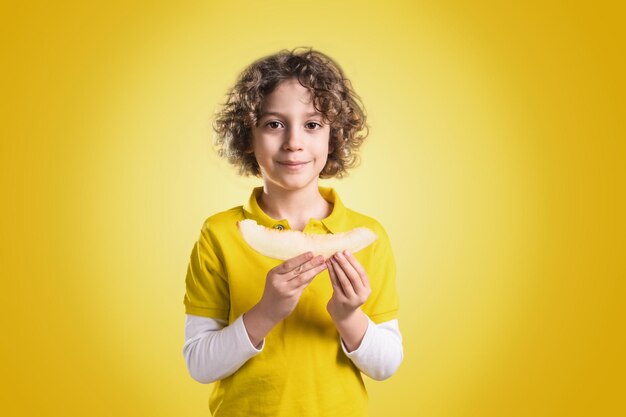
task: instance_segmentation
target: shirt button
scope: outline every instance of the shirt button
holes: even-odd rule
[[[282,224],[278,224],[274,226],[274,228],[280,230],[284,230],[284,226]]]

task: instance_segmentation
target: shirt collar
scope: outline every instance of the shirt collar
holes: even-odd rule
[[[330,187],[324,187],[318,186],[319,191],[323,198],[333,204],[333,209],[329,216],[320,220],[331,233],[336,233],[341,232],[344,225],[344,218],[346,213],[346,209],[335,190]],[[247,202],[243,207],[245,217],[254,220],[259,224],[269,228],[273,228],[278,224],[286,224],[286,219],[279,220],[274,219],[265,213],[260,207],[257,199],[263,191],[263,187],[255,187],[252,192]]]

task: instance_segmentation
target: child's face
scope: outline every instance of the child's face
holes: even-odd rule
[[[252,147],[266,185],[273,185],[283,189],[295,191],[309,186],[316,187],[319,174],[325,166],[329,152],[330,127],[323,122],[322,115],[315,110],[310,92],[295,79],[282,81],[263,101],[262,114],[257,126],[253,128]]]

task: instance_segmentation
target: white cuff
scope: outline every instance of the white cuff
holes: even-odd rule
[[[249,354],[254,355],[258,354],[263,350],[265,342],[265,337],[261,342],[259,348],[255,347],[252,343],[250,339],[246,328],[243,319],[243,315],[240,315],[230,326],[235,327],[235,333],[237,336],[238,344],[243,350]]]
[[[395,373],[403,359],[403,354],[402,337],[399,330],[397,319],[382,323],[376,325],[368,316],[368,326],[360,345],[356,350],[349,352],[341,339],[342,350],[363,373],[376,380],[383,380],[388,378]]]
[[[252,345],[244,325],[243,316],[238,317],[231,325],[225,326],[226,321],[191,315],[187,315],[185,327],[185,341],[183,352],[190,375],[200,383],[210,383],[231,375],[247,361],[261,352],[264,346],[264,340],[258,349]]]
[[[368,324],[366,331],[360,344],[357,348],[351,352],[348,352],[347,348],[341,338],[340,339],[343,352],[351,359],[356,358],[356,359],[361,358],[364,352],[366,352],[375,331],[374,327],[377,325],[367,316]]]

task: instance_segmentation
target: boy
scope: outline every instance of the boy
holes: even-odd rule
[[[367,394],[360,372],[378,380],[386,379],[396,371],[403,358],[402,341],[397,322],[398,298],[395,285],[395,264],[387,233],[377,221],[345,207],[333,189],[318,186],[318,178],[341,177],[356,164],[356,153],[366,136],[365,115],[350,84],[337,64],[324,54],[310,49],[302,51],[282,51],[254,62],[240,75],[214,125],[219,153],[236,166],[241,174],[262,177],[263,186],[255,188],[246,204],[211,216],[205,222],[190,259],[186,280],[185,306],[187,315],[184,354],[192,378],[204,383],[217,381],[209,403],[213,416],[367,416]],[[236,222],[250,218],[265,227],[301,231],[305,233],[340,233],[359,227],[368,227],[379,236],[374,243],[355,254],[339,252],[327,260],[308,252],[281,263],[256,253],[242,240]]]

